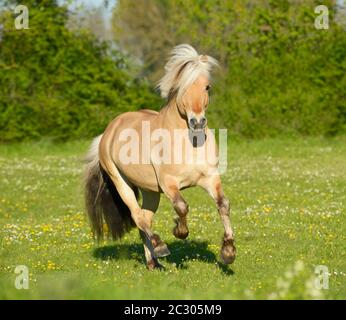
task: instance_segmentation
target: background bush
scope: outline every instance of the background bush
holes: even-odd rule
[[[232,1],[214,0],[142,0],[135,7],[132,0],[119,0],[115,10],[113,23],[117,42],[125,49],[137,56],[143,62],[143,74],[150,76],[154,82],[162,75],[162,62],[170,49],[177,43],[186,42],[195,46],[201,51],[215,56],[221,63],[221,69],[215,82],[212,103],[209,109],[209,123],[216,127],[227,127],[235,134],[247,137],[259,137],[281,135],[332,135],[346,132],[346,19],[345,10],[337,9],[335,1],[323,1],[329,7],[329,30],[319,30],[315,28],[314,23],[316,16],[314,9],[321,1],[273,0],[236,0]],[[335,14],[344,23],[336,23]],[[148,49],[153,44],[153,50]]]
[[[124,56],[120,52],[104,42],[97,41],[91,33],[82,30],[72,32],[66,26],[68,15],[67,8],[58,6],[54,1],[27,1],[30,14],[29,30],[15,30],[13,10],[7,10],[2,13],[3,31],[0,54],[0,140],[7,141],[30,139],[45,136],[61,139],[93,136],[101,132],[111,119],[115,117],[118,113],[157,104],[158,98],[151,91],[148,84],[133,77],[130,67]]]
[[[334,16],[336,12],[334,1],[325,1],[330,13],[328,30],[316,30],[314,25],[316,1],[242,0],[229,1],[217,0],[118,0],[113,10],[114,41],[110,43],[103,42],[84,29],[72,30],[66,26],[70,14],[64,6],[50,1],[23,1],[30,9],[30,30],[14,30],[13,1],[8,1],[1,7],[0,22],[3,26],[0,48],[0,141],[12,141],[50,136],[59,139],[90,137],[102,132],[109,121],[121,112],[143,108],[159,108],[163,102],[152,89],[162,73],[167,54],[177,43],[186,42],[192,44],[200,51],[214,56],[220,60],[221,67],[216,76],[208,118],[211,127],[227,127],[232,134],[253,138],[281,135],[334,135],[346,132],[346,33],[343,25],[335,23]]]

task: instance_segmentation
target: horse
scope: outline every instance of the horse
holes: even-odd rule
[[[218,150],[214,135],[207,125],[206,110],[209,103],[210,76],[212,68],[218,65],[217,60],[207,55],[201,55],[189,44],[180,44],[173,49],[165,66],[165,74],[158,83],[158,88],[167,102],[158,112],[147,109],[131,112],[122,113],[110,122],[104,132],[93,140],[86,158],[87,163],[85,173],[85,195],[86,209],[95,238],[102,239],[106,233],[116,240],[120,238],[133,227],[137,227],[143,243],[147,269],[163,268],[158,259],[170,254],[168,247],[152,229],[153,217],[158,208],[162,192],[169,199],[177,215],[173,232],[175,238],[186,239],[189,233],[187,222],[188,206],[181,193],[183,189],[196,186],[202,187],[215,201],[224,229],[220,252],[221,260],[224,264],[231,264],[235,260],[236,250],[230,220],[230,204],[223,191],[220,175],[218,171]],[[177,136],[176,131],[180,133],[180,141],[172,138]],[[211,161],[207,161],[203,154],[207,153]],[[212,146],[214,151],[210,152],[207,146]],[[138,199],[141,193],[142,199],[141,206]]]

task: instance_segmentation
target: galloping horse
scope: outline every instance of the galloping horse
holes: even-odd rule
[[[173,231],[174,236],[180,239],[185,239],[189,232],[187,224],[188,205],[182,196],[180,190],[194,186],[201,186],[215,200],[224,228],[224,234],[221,247],[221,259],[226,264],[233,263],[236,253],[229,215],[230,208],[228,199],[224,195],[218,170],[218,151],[213,133],[207,126],[206,111],[209,102],[210,74],[211,68],[218,63],[214,58],[206,55],[199,55],[194,48],[185,43],[174,48],[165,67],[165,74],[158,84],[162,97],[167,98],[167,104],[159,111],[143,110],[121,114],[110,123],[102,135],[94,139],[87,156],[87,164],[85,182],[86,207],[94,234],[99,240],[107,229],[114,239],[118,239],[133,226],[137,227],[144,245],[144,250],[148,269],[161,268],[158,258],[170,254],[166,244],[152,230],[152,218],[158,207],[161,193],[165,194],[172,204],[177,214]],[[139,190],[142,196],[142,204],[138,204]],[[210,161],[205,158],[206,153]]]

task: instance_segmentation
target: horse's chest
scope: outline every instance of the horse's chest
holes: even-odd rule
[[[176,175],[176,179],[178,180],[180,188],[185,188],[187,187],[196,185],[199,180],[203,175],[205,171],[205,165],[193,165],[189,166],[185,166],[181,171],[180,169],[179,174]]]
[[[199,148],[193,148],[189,153],[190,156],[184,158],[183,164],[179,165],[179,164],[174,165],[170,168],[172,171],[172,175],[176,177],[179,182],[180,188],[184,188],[198,184],[198,181],[204,176],[208,174],[211,168],[214,168],[217,163],[217,159],[213,152],[207,149],[206,145]]]

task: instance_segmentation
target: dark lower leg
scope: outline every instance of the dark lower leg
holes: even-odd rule
[[[147,262],[147,269],[150,271],[152,271],[156,269],[164,269],[163,265],[161,265],[158,261],[158,259],[154,258],[153,258]]]
[[[139,229],[139,233],[141,238],[142,239],[145,253],[146,262],[148,270],[152,271],[152,270],[156,269],[160,269],[164,267],[158,262],[158,260],[154,252],[154,249],[151,243],[144,232],[140,230]]]
[[[141,232],[142,233],[143,233],[150,243],[150,246],[153,248],[154,252],[155,258],[162,257],[169,255],[170,253],[167,247],[167,246],[161,239],[158,235],[152,232],[151,228],[153,212],[150,211],[145,209],[141,210],[142,215],[142,219],[140,219],[137,226],[138,226]]]

